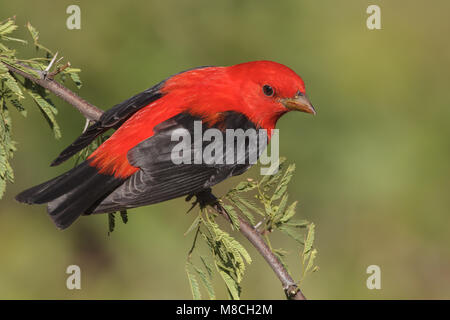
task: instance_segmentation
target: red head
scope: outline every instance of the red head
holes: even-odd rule
[[[236,82],[240,82],[240,93],[243,104],[251,119],[265,127],[274,127],[276,122],[281,115],[291,110],[296,110],[305,112],[315,114],[315,111],[308,99],[306,98],[304,81],[293,70],[281,64],[270,61],[256,61],[236,65],[228,68],[231,76]]]
[[[274,128],[276,123],[280,116],[289,111],[294,110],[315,114],[315,110],[306,96],[304,82],[293,70],[281,64],[270,61],[254,61],[227,67],[209,67],[196,69],[179,74],[168,79],[162,91],[167,93],[179,101],[185,101],[180,106],[188,109],[191,113],[201,115],[207,120],[214,120],[217,115],[225,111],[235,111],[243,113],[252,121],[259,126],[269,129]]]

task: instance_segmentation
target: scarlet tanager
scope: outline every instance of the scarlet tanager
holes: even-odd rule
[[[24,191],[15,197],[18,201],[29,204],[47,204],[48,213],[58,228],[63,229],[68,227],[81,215],[112,212],[152,204],[187,195],[196,195],[229,177],[241,174],[249,168],[250,164],[227,163],[223,164],[187,163],[175,164],[170,155],[175,143],[171,137],[175,130],[184,129],[193,134],[195,120],[201,121],[203,128],[216,128],[224,132],[228,129],[266,129],[270,133],[282,115],[292,110],[315,114],[314,109],[306,96],[304,82],[293,70],[281,64],[270,61],[254,61],[226,67],[200,67],[179,73],[115,106],[107,111],[78,138],[58,156],[51,165],[60,164],[90,144],[96,138],[112,128],[117,130],[82,163],[62,175]],[[225,148],[224,153],[237,151]]]

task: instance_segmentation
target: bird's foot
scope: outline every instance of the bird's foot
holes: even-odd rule
[[[195,194],[188,195],[185,200],[189,201],[195,196],[196,198],[191,207],[187,212],[188,213],[195,207],[198,205],[200,206],[200,209],[202,209],[209,205],[213,205],[217,203],[218,199],[213,195],[210,188],[203,190]]]

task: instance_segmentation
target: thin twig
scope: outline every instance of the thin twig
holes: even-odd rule
[[[60,73],[66,69],[71,66],[70,62],[68,62],[64,65],[59,67],[57,67],[55,71],[48,73],[47,77],[51,79],[54,79],[55,76]],[[60,59],[61,61],[61,58]]]
[[[287,298],[291,300],[305,300],[306,298],[302,293],[300,289],[276,256],[263,239],[260,233],[251,225],[247,221],[240,217],[239,220],[240,225],[239,230],[250,242],[264,258],[273,270],[281,282]],[[217,198],[209,191],[207,191],[201,194],[202,200],[205,201],[221,215],[231,223],[231,220],[228,213]]]
[[[53,93],[60,98],[73,106],[86,118],[93,121],[97,121],[103,113],[103,111],[83,99],[67,88],[63,86],[59,83],[51,79],[47,78],[38,79],[31,75],[23,71],[3,62],[4,64],[10,71],[22,76],[27,79],[39,85]],[[40,71],[35,70],[36,73]]]
[[[299,288],[276,256],[270,249],[258,231],[243,219],[239,216],[240,231],[260,253],[273,270],[281,282],[287,298],[293,300],[302,300],[306,299]],[[87,119],[93,121],[99,120],[103,111],[83,99],[67,88],[52,79],[47,78],[38,79],[25,72],[5,63],[6,67],[12,72],[16,73],[45,88],[73,106]],[[231,220],[227,212],[220,203],[218,199],[209,191],[207,195],[210,204],[218,213],[231,222]]]

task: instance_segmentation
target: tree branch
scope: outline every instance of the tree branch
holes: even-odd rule
[[[260,233],[243,218],[239,217],[240,231],[258,251],[264,258],[273,270],[281,282],[287,298],[293,300],[302,300],[306,299],[294,281],[279,260],[267,245]],[[8,64],[4,63],[7,68],[12,72],[17,74],[45,88],[73,106],[88,120],[96,121],[100,119],[103,111],[86,101],[64,86],[50,78],[45,76],[42,72],[32,69],[36,72],[41,75],[41,78],[36,78],[31,75]],[[231,222],[229,215],[220,203],[220,201],[209,191],[202,194],[202,200],[206,200],[218,213],[226,219]]]
[[[287,271],[266,243],[257,229],[252,226],[245,220],[239,216],[239,230],[259,252],[270,266],[281,282],[287,298],[291,300],[305,300],[306,298]],[[217,198],[212,194],[210,190],[208,190],[199,195],[204,202],[208,204],[222,216],[230,222],[231,220],[228,213]]]
[[[48,77],[35,78],[35,77],[27,73],[8,64],[4,63],[5,66],[12,72],[22,76],[27,79],[43,87],[53,93],[60,98],[73,106],[86,118],[93,121],[97,121],[103,113],[103,111],[83,99],[67,88],[63,86],[59,83]],[[42,74],[42,72],[33,69],[37,74]]]

